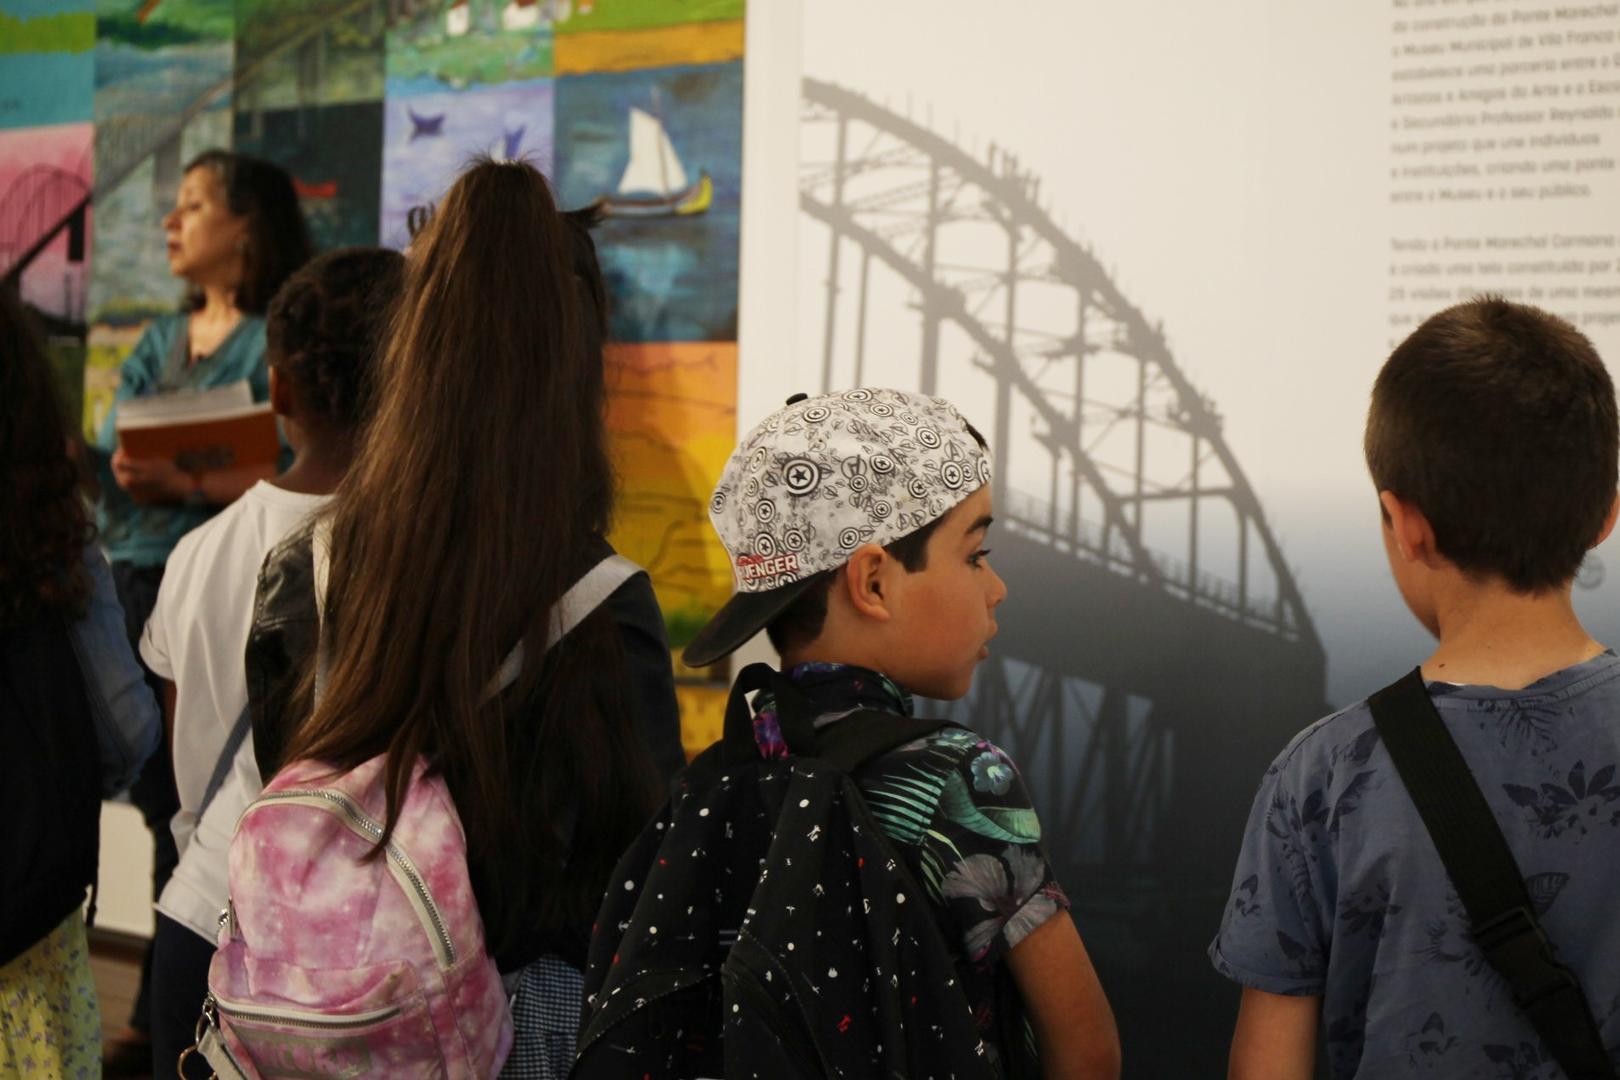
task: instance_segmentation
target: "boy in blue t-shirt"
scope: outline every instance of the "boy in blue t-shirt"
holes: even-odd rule
[[[1620,1061],[1620,829],[1620,658],[1588,635],[1571,608],[1572,581],[1588,550],[1608,536],[1616,517],[1617,417],[1612,381],[1588,340],[1567,322],[1537,309],[1487,297],[1449,308],[1425,322],[1389,357],[1374,386],[1364,447],[1382,511],[1384,544],[1396,585],[1413,614],[1439,641],[1421,669],[1431,698],[1501,827],[1556,956],[1581,982],[1610,1055]],[[1331,1078],[1492,1077],[1555,1080],[1565,1076],[1472,936],[1470,921],[1363,701],[1312,725],[1293,740],[1267,771],[1253,806],[1228,905],[1210,955],[1217,969],[1245,987],[1229,1060],[1232,1078],[1309,1078],[1321,1028]]]
[[[686,664],[707,667],[765,629],[781,656],[783,667],[822,724],[862,708],[910,716],[913,693],[945,701],[966,695],[978,662],[986,657],[1006,587],[989,565],[984,540],[991,523],[991,461],[981,436],[943,399],[890,390],[858,389],[811,399],[800,395],[747,434],[728,462],[710,504],[710,516],[734,564],[737,592],[685,649]],[[1031,1034],[1045,1077],[1118,1077],[1119,1049],[1113,1018],[1040,842],[1040,826],[1014,765],[1003,751],[963,728],[944,728],[863,766],[855,778],[881,827],[922,885],[953,956],[980,1035],[999,1072],[1021,1074]],[[765,758],[788,756],[769,690],[753,700],[755,742]],[[997,1045],[1010,1020],[1021,1045]],[[998,1007],[1022,1011],[1022,1017],[995,1014]],[[999,993],[1009,976],[1016,994]]]

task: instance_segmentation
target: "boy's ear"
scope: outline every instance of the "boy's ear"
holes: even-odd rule
[[[1432,527],[1419,507],[1388,491],[1380,491],[1379,496],[1385,519],[1385,528],[1389,530],[1393,541],[1403,560],[1432,566],[1439,556]]]
[[[842,585],[851,604],[860,615],[887,622],[891,617],[888,599],[884,593],[883,581],[889,556],[879,545],[868,543],[856,549],[846,564]]]
[[[293,401],[294,396],[290,381],[280,376],[276,367],[272,365],[269,369],[269,399],[274,413],[284,417],[293,415],[295,408]]]
[[[1599,533],[1590,546],[1594,548],[1605,541],[1611,534],[1616,524],[1617,516],[1620,512],[1620,493],[1617,493],[1610,506],[1606,517]]]

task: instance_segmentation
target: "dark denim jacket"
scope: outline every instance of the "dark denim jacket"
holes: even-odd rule
[[[84,678],[101,764],[101,793],[108,798],[127,788],[159,745],[162,732],[162,719],[158,704],[131,648],[123,613],[108,564],[97,545],[87,545],[82,559],[93,583],[90,604],[84,616],[69,627],[70,638]]]

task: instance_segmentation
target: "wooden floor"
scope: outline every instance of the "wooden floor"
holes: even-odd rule
[[[138,989],[141,960],[145,945],[143,940],[91,930],[91,966],[95,979],[101,1015],[103,1043],[126,1028]]]

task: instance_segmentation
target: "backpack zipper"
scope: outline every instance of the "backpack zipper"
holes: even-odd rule
[[[277,1024],[329,1030],[339,1030],[369,1026],[397,1016],[403,1009],[398,1004],[364,1012],[337,1017],[298,1010],[281,1010],[228,1002],[210,992],[205,1000],[204,1007],[205,1016],[212,1011],[239,1019]]]
[[[407,896],[411,898],[434,946],[441,968],[448,969],[456,962],[455,948],[441,914],[424,880],[412,861],[391,839],[383,848],[395,872],[395,876],[407,885]],[[265,793],[250,808],[271,801],[293,801],[332,813],[344,821],[352,831],[374,843],[382,837],[383,827],[346,794],[330,789],[302,789]]]

